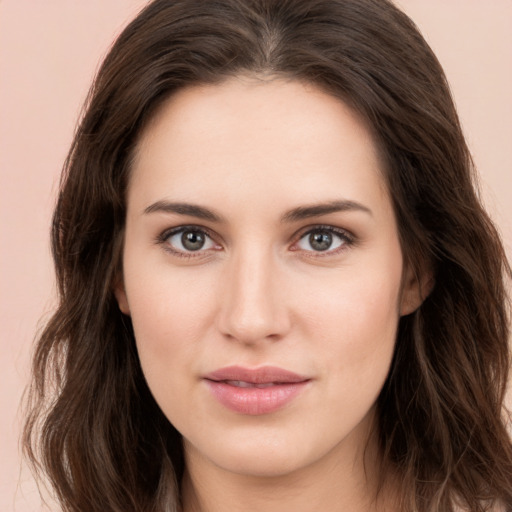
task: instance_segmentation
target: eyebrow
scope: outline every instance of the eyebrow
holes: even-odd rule
[[[291,210],[284,214],[282,218],[282,222],[293,222],[338,212],[353,211],[360,211],[372,216],[372,211],[367,207],[357,202],[349,200],[336,200],[328,202],[298,207]]]
[[[205,207],[187,203],[176,203],[163,200],[153,203],[144,210],[145,215],[156,212],[175,213],[181,215],[192,216],[201,219],[219,223],[224,222],[223,218]]]
[[[285,213],[281,218],[281,222],[285,223],[289,223],[338,212],[353,211],[360,211],[372,216],[371,210],[365,206],[357,202],[349,200],[336,200],[327,202],[297,207]],[[188,216],[219,223],[225,222],[224,218],[205,207],[188,203],[178,203],[160,200],[145,208],[144,213],[147,214],[158,212],[171,213]]]

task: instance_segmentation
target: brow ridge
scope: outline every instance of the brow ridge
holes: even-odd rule
[[[222,222],[222,217],[207,208],[201,206],[188,203],[178,202],[171,202],[164,200],[160,200],[145,208],[144,213],[148,214],[157,212],[174,213],[181,215],[196,217],[205,220],[216,222]]]
[[[334,200],[334,201],[297,207],[285,213],[282,217],[282,222],[294,222],[310,218],[339,212],[350,211],[360,211],[373,216],[372,212],[369,208],[358,202],[350,200]]]
[[[371,210],[360,203],[350,200],[336,200],[323,203],[301,206],[292,209],[285,213],[281,218],[281,222],[285,223],[294,222],[320,216],[338,212],[351,211],[360,211],[372,215]],[[144,213],[148,214],[156,212],[175,213],[181,215],[190,216],[214,222],[223,222],[223,218],[209,209],[198,205],[181,202],[172,202],[164,200],[160,200],[145,208]]]

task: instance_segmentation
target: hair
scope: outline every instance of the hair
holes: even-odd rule
[[[371,127],[382,154],[406,263],[419,275],[428,267],[436,284],[419,309],[400,320],[392,368],[378,399],[377,430],[385,463],[399,476],[401,511],[450,512],[458,506],[476,512],[499,502],[512,511],[512,444],[506,427],[510,417],[503,406],[510,363],[508,340],[510,307],[505,284],[511,273],[499,236],[478,199],[473,166],[442,68],[412,21],[388,0],[156,0],[147,5],[118,37],[96,76],[65,165],[53,220],[52,245],[60,300],[58,308],[41,333],[35,349],[29,411],[22,442],[37,473],[46,473],[65,512],[176,511],[179,506],[179,484],[184,468],[181,437],[159,409],[148,388],[139,363],[130,319],[119,311],[112,288],[120,274],[126,206],[125,196],[132,158],[142,129],[165,99],[181,88],[198,84],[214,84],[242,74],[284,77],[312,84],[350,105]]]

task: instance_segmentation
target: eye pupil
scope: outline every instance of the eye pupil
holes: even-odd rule
[[[311,233],[309,237],[309,242],[312,248],[316,251],[326,251],[331,247],[332,243],[332,234],[326,231],[316,231]]]
[[[204,246],[205,242],[205,237],[202,233],[195,231],[184,231],[181,237],[181,241],[184,248],[190,251],[195,251],[200,250]]]

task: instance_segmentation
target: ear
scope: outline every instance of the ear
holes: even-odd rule
[[[433,273],[430,268],[424,268],[418,272],[408,264],[403,275],[400,305],[400,316],[404,316],[412,313],[417,310],[428,296],[434,287],[435,281]]]
[[[118,303],[119,308],[123,314],[130,316],[130,310],[126,293],[124,283],[124,279],[120,275],[115,281],[113,287],[113,291],[115,296]]]

